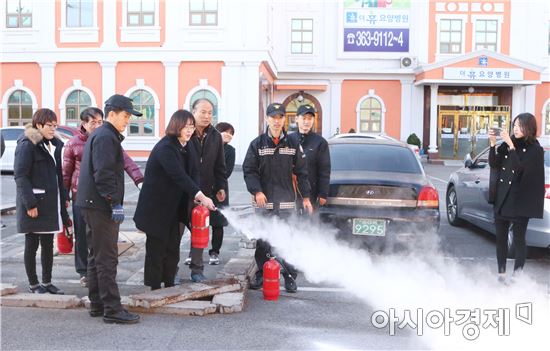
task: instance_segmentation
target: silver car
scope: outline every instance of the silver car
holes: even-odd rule
[[[489,147],[472,160],[468,154],[465,158],[464,167],[451,174],[446,193],[446,210],[449,223],[454,226],[459,226],[465,221],[469,222],[494,234],[495,230],[493,212],[493,206],[488,203],[488,193],[490,168],[488,163]],[[550,137],[540,137],[539,141],[544,150],[545,174],[545,184],[544,215],[542,219],[530,219],[526,235],[526,245],[534,247],[550,248]],[[509,256],[513,257],[514,252],[511,228],[508,237]]]
[[[14,168],[14,164],[15,150],[17,143],[18,138],[24,133],[24,127],[14,126],[12,127],[8,127],[0,128],[1,133],[5,143],[5,150],[0,160],[0,171],[5,172],[13,172]]]

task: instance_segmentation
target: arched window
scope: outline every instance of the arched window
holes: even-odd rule
[[[210,101],[213,105],[212,121],[212,125],[216,125],[218,121],[218,102],[216,97],[211,91],[204,89],[198,91],[193,94],[190,100],[190,107],[192,110],[192,107],[196,100],[201,99],[206,99]]]
[[[133,99],[133,103],[134,109],[144,114],[140,117],[132,115],[130,119],[130,123],[128,131],[128,135],[133,136],[155,136],[155,102],[152,94],[145,90],[139,89],[130,94],[130,98]]]
[[[544,128],[544,135],[550,135],[550,100],[548,100],[546,104],[543,112]]]
[[[33,112],[32,107],[32,100],[30,95],[26,92],[22,90],[16,90],[9,96],[8,103],[8,126],[22,126],[26,124],[32,122],[32,116]]]
[[[299,96],[290,101],[285,108],[286,112],[285,125],[285,130],[289,132],[293,132],[298,131],[298,126],[296,120],[297,111],[300,106],[308,104],[308,105],[315,106],[315,103],[302,95]],[[316,131],[317,125],[317,115],[316,113],[314,124],[311,131]]]
[[[378,133],[382,132],[382,106],[379,100],[375,98],[371,97],[367,97],[362,101],[360,105],[359,116],[359,132],[366,133]]]
[[[66,125],[74,127],[78,127],[80,124],[80,112],[91,105],[91,99],[89,95],[85,91],[81,90],[75,90],[68,95],[65,103],[66,111]]]

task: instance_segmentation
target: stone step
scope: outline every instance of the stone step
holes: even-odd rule
[[[0,303],[2,306],[13,307],[31,307],[50,308],[65,309],[81,307],[83,305],[81,299],[75,295],[65,295],[43,294],[24,293],[18,294],[4,296],[0,299]]]

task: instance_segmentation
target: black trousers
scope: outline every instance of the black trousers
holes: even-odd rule
[[[297,275],[297,271],[294,266],[285,261],[282,257],[277,256],[269,242],[265,240],[259,239],[256,242],[255,259],[258,269],[257,276],[263,275],[263,266],[271,257],[275,255],[282,266],[282,274],[289,274],[295,276]],[[293,210],[258,210],[258,212],[267,217],[272,216],[277,216],[283,219],[290,217],[295,211]]]
[[[122,311],[120,295],[116,280],[118,260],[118,248],[117,244],[118,240],[119,224],[113,221],[109,212],[95,209],[82,208],[82,213],[87,226],[86,232],[89,249],[87,272],[90,304],[94,307],[98,307],[103,306],[105,315]]]
[[[177,272],[180,255],[180,245],[183,227],[180,231],[180,223],[176,221],[170,227],[169,231],[165,233],[147,233],[145,262],[144,271],[144,284],[154,289],[159,289],[164,282],[164,287],[169,287],[174,286],[174,279]]]
[[[219,255],[222,244],[223,243],[224,229],[223,227],[212,227],[212,235],[211,244],[212,248],[209,251],[209,255],[215,254]]]
[[[86,237],[86,224],[82,215],[80,207],[74,205],[74,202],[72,207],[73,215],[73,220],[75,240],[75,246],[74,250],[75,260],[75,267],[76,271],[81,277],[86,276],[87,272],[88,248]]]
[[[510,225],[513,225],[512,229],[513,235],[513,243],[515,250],[515,256],[514,271],[523,268],[526,260],[526,243],[525,239],[529,218],[521,217],[509,218],[511,217],[502,217],[495,213],[496,241],[496,247],[498,270],[499,273],[506,273],[506,261],[508,253],[508,236]]]
[[[36,255],[39,243],[41,247],[42,284],[46,284],[51,283],[53,260],[53,239],[56,234],[39,234],[29,233],[25,235],[25,241],[24,260],[25,268],[28,279],[30,285],[35,285],[39,284],[36,271]]]

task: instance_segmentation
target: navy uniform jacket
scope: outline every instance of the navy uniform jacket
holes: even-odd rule
[[[329,191],[331,164],[329,149],[327,141],[321,136],[313,132],[306,134],[297,132],[289,135],[289,138],[298,141],[301,145],[306,156],[306,160],[308,169],[308,178],[311,189],[311,198],[312,203],[315,203],[318,197],[327,199]]]
[[[248,191],[253,195],[259,192],[263,192],[267,198],[266,210],[291,209],[295,208],[296,195],[292,178],[294,173],[297,178],[297,187],[301,197],[310,197],[310,187],[308,179],[306,159],[301,147],[298,141],[289,139],[286,132],[282,132],[279,142],[276,146],[267,130],[251,142],[243,163],[243,174]]]

